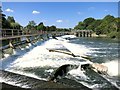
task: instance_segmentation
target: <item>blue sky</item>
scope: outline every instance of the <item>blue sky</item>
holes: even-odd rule
[[[38,25],[41,22],[45,23],[44,24],[49,26],[54,25],[60,28],[73,28],[79,21],[83,21],[85,18],[92,17],[96,19],[101,19],[105,17],[105,16],[109,14],[114,16],[117,17],[118,15],[118,3],[116,2],[2,2],[2,9],[4,14],[6,14],[6,16],[13,16],[17,22],[21,24],[22,26],[26,26],[27,25],[29,21],[34,20]]]

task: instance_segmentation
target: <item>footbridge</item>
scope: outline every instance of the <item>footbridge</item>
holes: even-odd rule
[[[76,35],[78,37],[92,37],[92,35],[93,31],[91,30],[73,30],[74,35]]]

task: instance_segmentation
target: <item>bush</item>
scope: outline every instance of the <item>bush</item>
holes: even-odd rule
[[[108,37],[113,38],[119,38],[120,37],[120,33],[118,32],[112,31],[114,32],[109,33],[108,36]]]

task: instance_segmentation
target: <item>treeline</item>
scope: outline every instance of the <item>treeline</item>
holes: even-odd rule
[[[5,29],[20,29],[22,26],[18,23],[15,21],[14,17],[8,16],[7,19],[5,14],[2,14],[2,28]]]
[[[115,16],[108,15],[106,16],[102,19],[95,19],[91,17],[90,18],[86,18],[86,19],[78,23],[79,24],[75,26],[74,29],[81,30],[91,30],[98,35],[104,34],[108,36],[108,37],[115,38],[120,37],[120,20],[119,16],[118,18],[113,17]],[[1,13],[2,19],[2,28],[5,29],[19,29],[23,30],[23,32],[31,33],[35,33],[37,31],[47,31],[47,32],[51,31],[49,32],[54,31],[71,31],[72,29],[73,28],[66,29],[68,28],[58,28],[55,26],[54,25],[50,26],[46,26],[42,23],[44,22],[40,22],[38,25],[33,21],[29,21],[27,25],[24,27],[17,22],[15,21],[14,17],[10,16],[6,17],[6,15]]]
[[[6,17],[6,15],[4,14],[2,14],[2,28],[5,29],[22,29],[23,31],[23,32],[27,33],[25,32],[30,33],[35,33],[37,31],[49,31],[47,32],[52,31],[70,31],[71,29],[72,28],[66,29],[68,28],[58,28],[55,26],[54,25],[50,26],[46,26],[42,23],[44,22],[40,22],[38,25],[34,22],[36,21],[32,21],[34,20],[28,22],[28,23],[29,24],[24,27],[17,22],[15,21],[14,17],[10,16]]]
[[[98,35],[105,34],[109,37],[114,38],[115,38],[120,36],[119,32],[120,30],[119,25],[120,27],[120,18],[115,18],[114,16],[108,15],[106,16],[102,19],[95,19],[91,17],[90,18],[86,18],[84,21],[77,23],[79,24],[75,26],[74,29],[83,30],[94,30],[92,31]]]
[[[53,31],[70,31],[71,29],[70,27],[69,29],[63,28],[58,28],[55,26],[54,25],[50,26],[45,26],[43,22],[41,22],[37,25],[34,21],[29,21],[28,25],[24,27],[24,29],[29,30],[35,31],[33,30],[42,31],[48,31],[46,32]]]

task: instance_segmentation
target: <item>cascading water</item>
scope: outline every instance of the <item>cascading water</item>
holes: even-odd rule
[[[12,55],[5,58],[0,61],[1,69],[28,76],[36,78],[42,80],[47,80],[48,76],[56,69],[62,65],[67,64],[78,65],[78,66],[82,64],[80,63],[84,63],[80,57],[74,57],[66,54],[55,52],[50,52],[46,49],[62,49],[60,50],[69,49],[67,50],[78,56],[87,55],[92,55],[97,54],[95,55],[100,56],[99,53],[105,54],[107,52],[103,53],[102,48],[104,47],[92,47],[91,45],[96,42],[92,41],[89,43],[86,41],[88,43],[87,45],[84,43],[80,41],[82,43],[78,43],[79,42],[76,39],[72,41],[66,41],[62,39],[60,40],[50,39],[44,42],[42,41],[35,43],[36,45],[36,47],[30,44],[29,46],[22,50],[18,50]],[[80,68],[79,68],[72,70],[69,72],[72,77],[71,79],[73,79],[80,83],[81,83],[86,86],[92,88],[103,88],[101,87],[102,85],[104,89],[104,83],[100,82],[98,81],[100,80],[92,79],[91,80],[92,73],[86,74],[86,72],[80,70]],[[116,65],[118,63],[115,61],[111,61],[109,62],[105,61],[103,62],[108,68],[108,74],[112,76],[118,76],[118,69]],[[110,66],[112,65],[114,67],[114,71]],[[107,78],[108,80],[112,80],[106,77],[104,78]],[[6,82],[4,81],[6,80],[2,79],[3,82]],[[116,81],[114,82],[118,82],[120,81]],[[78,42],[77,43],[73,43],[76,42]],[[104,43],[100,44],[103,45],[103,44]],[[68,78],[70,78],[69,75]],[[116,86],[120,87],[117,85],[116,85]],[[61,36],[60,38],[62,38]],[[84,41],[85,43],[85,40]],[[95,57],[96,59],[96,56]]]

